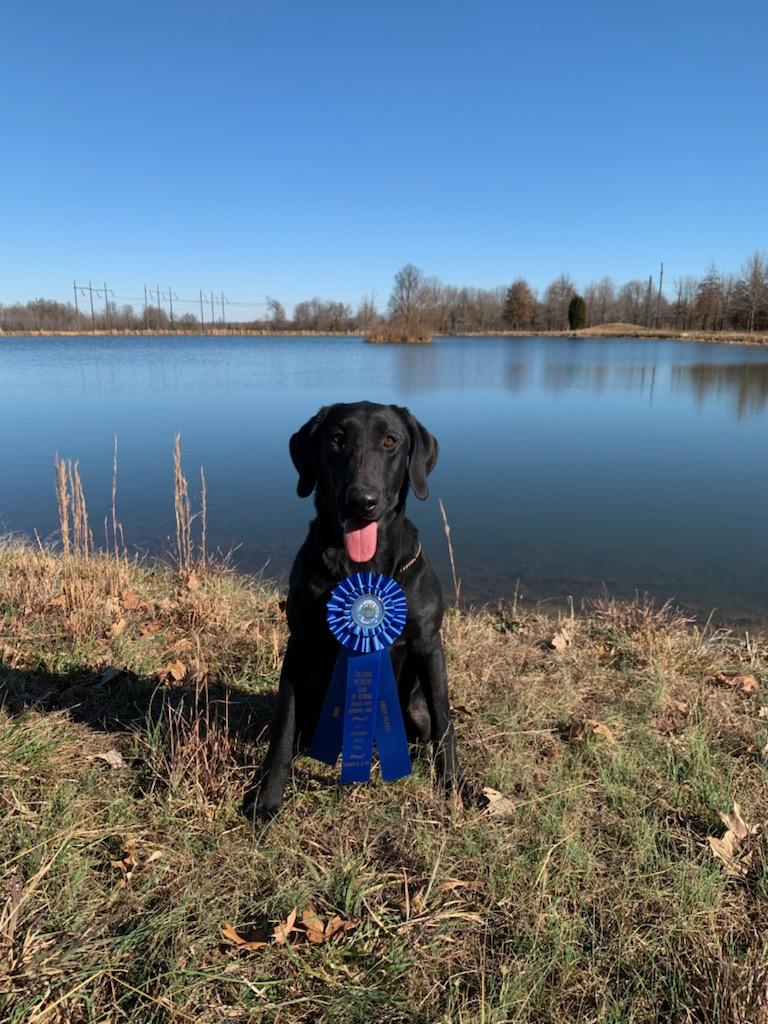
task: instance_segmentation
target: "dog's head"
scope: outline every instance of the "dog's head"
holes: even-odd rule
[[[409,483],[417,498],[424,500],[428,495],[427,477],[437,462],[438,442],[405,407],[361,402],[324,407],[290,438],[290,453],[299,475],[298,494],[306,498],[316,489],[318,510],[323,514],[336,517],[343,528],[347,552],[351,561],[368,562],[375,554],[378,522],[404,507]]]

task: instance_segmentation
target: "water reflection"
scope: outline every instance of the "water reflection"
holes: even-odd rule
[[[587,390],[600,394],[609,389],[616,389],[642,392],[646,387],[650,389],[654,384],[656,365],[616,365],[600,364],[596,365],[554,364],[544,367],[542,383],[546,390],[556,394],[570,389]]]
[[[677,392],[683,391],[693,393],[700,407],[709,399],[724,397],[729,398],[739,420],[749,416],[759,416],[763,414],[768,403],[768,363],[749,362],[741,364],[710,364],[676,365],[671,367],[671,388]]]

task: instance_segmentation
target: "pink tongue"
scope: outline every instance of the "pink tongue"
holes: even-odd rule
[[[372,522],[359,525],[356,520],[349,519],[344,522],[344,542],[348,557],[351,561],[360,563],[370,561],[375,555],[377,543],[377,522]]]

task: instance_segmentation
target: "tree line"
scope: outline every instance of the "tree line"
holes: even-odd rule
[[[366,297],[354,308],[348,303],[314,297],[296,304],[290,315],[281,301],[267,296],[265,318],[213,324],[217,328],[277,331],[352,332],[375,334],[378,329],[393,325],[412,335],[518,331],[557,331],[615,323],[631,324],[659,330],[738,332],[768,331],[768,255],[756,250],[736,272],[722,272],[712,263],[702,277],[683,276],[664,289],[660,276],[617,284],[609,275],[578,288],[569,274],[561,274],[539,293],[521,276],[508,285],[487,289],[446,284],[409,263],[398,271],[385,310],[379,310],[372,296]],[[71,331],[86,329],[129,331],[199,330],[204,327],[193,313],[176,316],[172,325],[168,312],[157,306],[134,307],[110,302],[92,317],[76,310],[73,304],[44,299],[0,306],[0,330],[8,332]]]

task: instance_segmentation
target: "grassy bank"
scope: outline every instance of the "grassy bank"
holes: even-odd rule
[[[748,826],[768,820],[766,639],[706,630],[651,606],[604,603],[557,621],[520,607],[448,616],[445,632],[460,748],[471,778],[503,795],[484,812],[460,808],[434,790],[428,761],[418,758],[413,776],[397,784],[337,788],[333,771],[301,757],[284,813],[266,829],[249,827],[238,805],[261,748],[286,633],[277,592],[220,568],[181,573],[101,555],[69,558],[7,542],[0,549],[0,1019],[9,1024],[104,1022],[407,1022],[767,1021],[768,877],[763,835],[736,840],[736,861],[717,858],[708,839],[727,833],[719,815],[739,803]]]

